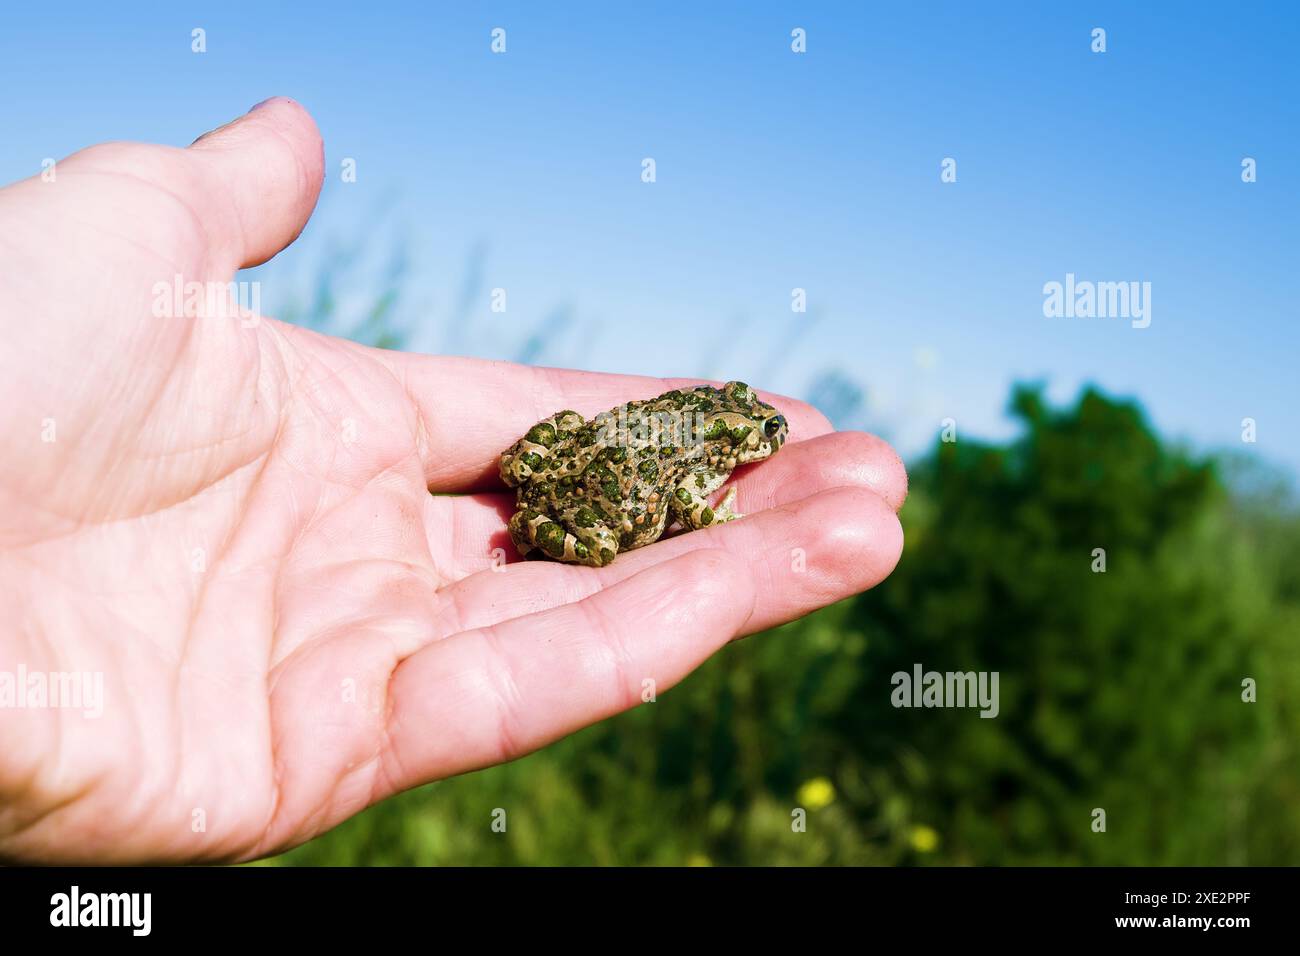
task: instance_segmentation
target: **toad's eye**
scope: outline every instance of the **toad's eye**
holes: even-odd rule
[[[767,438],[771,439],[777,436],[780,431],[787,425],[786,421],[783,416],[778,414],[766,420],[764,427],[764,433]]]

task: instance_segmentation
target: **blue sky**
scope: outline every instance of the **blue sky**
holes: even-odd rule
[[[1011,431],[1003,409],[1013,379],[1045,380],[1053,397],[1071,397],[1085,381],[1142,400],[1161,429],[1203,447],[1240,447],[1241,419],[1256,418],[1261,456],[1300,469],[1296,264],[1300,243],[1300,14],[1294,4],[731,4],[316,3],[304,14],[285,4],[79,4],[6,8],[0,46],[5,132],[0,144],[0,181],[38,173],[41,161],[107,138],[184,144],[272,94],[293,95],[313,112],[325,137],[329,175],[316,217],[298,246],[258,272],[268,313],[301,296],[332,245],[343,243],[367,259],[343,305],[359,307],[390,249],[403,244],[411,260],[400,312],[418,349],[510,358],[527,346],[540,362],[654,374],[708,374],[805,396],[832,370],[864,385],[869,422],[911,455],[927,447],[950,416],[963,434],[1002,438]],[[1151,282],[1151,326],[1135,330],[1127,319],[1045,319],[1042,286],[1069,273],[1082,280]],[[807,289],[808,313],[791,313],[793,288]],[[190,52],[192,28],[207,30],[207,53]],[[507,312],[490,311],[490,289],[507,290]],[[507,53],[490,52],[492,28],[506,29]],[[792,28],[807,30],[807,53],[790,51]],[[1241,182],[1242,158],[1257,160],[1258,182]],[[1107,52],[1090,51],[1092,28],[1106,29]],[[939,181],[944,158],[957,160],[957,182]],[[642,158],[655,159],[657,182],[641,182]],[[343,159],[356,160],[357,182],[340,181]]]

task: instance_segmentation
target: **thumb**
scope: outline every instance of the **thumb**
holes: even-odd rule
[[[292,242],[301,233],[316,204],[324,175],[323,142],[314,120],[299,103],[284,97],[273,97],[253,107],[248,113],[196,140],[188,149],[196,161],[206,166],[216,189],[204,202],[221,206],[209,219],[217,233],[212,238],[230,252],[239,267],[250,267],[267,261]]]

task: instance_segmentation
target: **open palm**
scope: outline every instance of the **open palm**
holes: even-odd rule
[[[102,714],[29,700],[0,708],[0,859],[91,862],[233,860],[273,853],[311,838],[378,800],[421,783],[513,758],[668,688],[730,639],[778,624],[876,584],[894,568],[903,544],[896,516],[907,482],[894,452],[867,434],[833,433],[821,414],[795,401],[765,394],[790,419],[791,443],[774,459],[738,473],[739,508],[748,518],[629,552],[604,570],[517,560],[505,529],[514,501],[496,480],[496,456],[536,421],[563,407],[591,414],[683,383],[381,351],[255,316],[157,314],[158,283],[230,281],[236,269],[268,260],[297,236],[315,205],[323,174],[322,144],[312,120],[295,102],[277,98],[184,149],[119,143],[91,147],[0,193],[0,676],[78,672],[102,678]]]

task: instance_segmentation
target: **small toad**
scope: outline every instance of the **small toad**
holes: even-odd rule
[[[720,389],[710,386],[670,391],[654,399],[629,402],[586,421],[574,411],[561,411],[538,423],[500,457],[501,480],[517,490],[517,510],[509,522],[510,535],[521,555],[600,567],[610,564],[619,553],[656,541],[674,521],[690,531],[743,517],[730,509],[736,495],[734,486],[715,509],[706,498],[720,488],[738,465],[765,459],[776,453],[788,437],[788,422],[774,407],[761,401],[750,386],[733,380]]]

